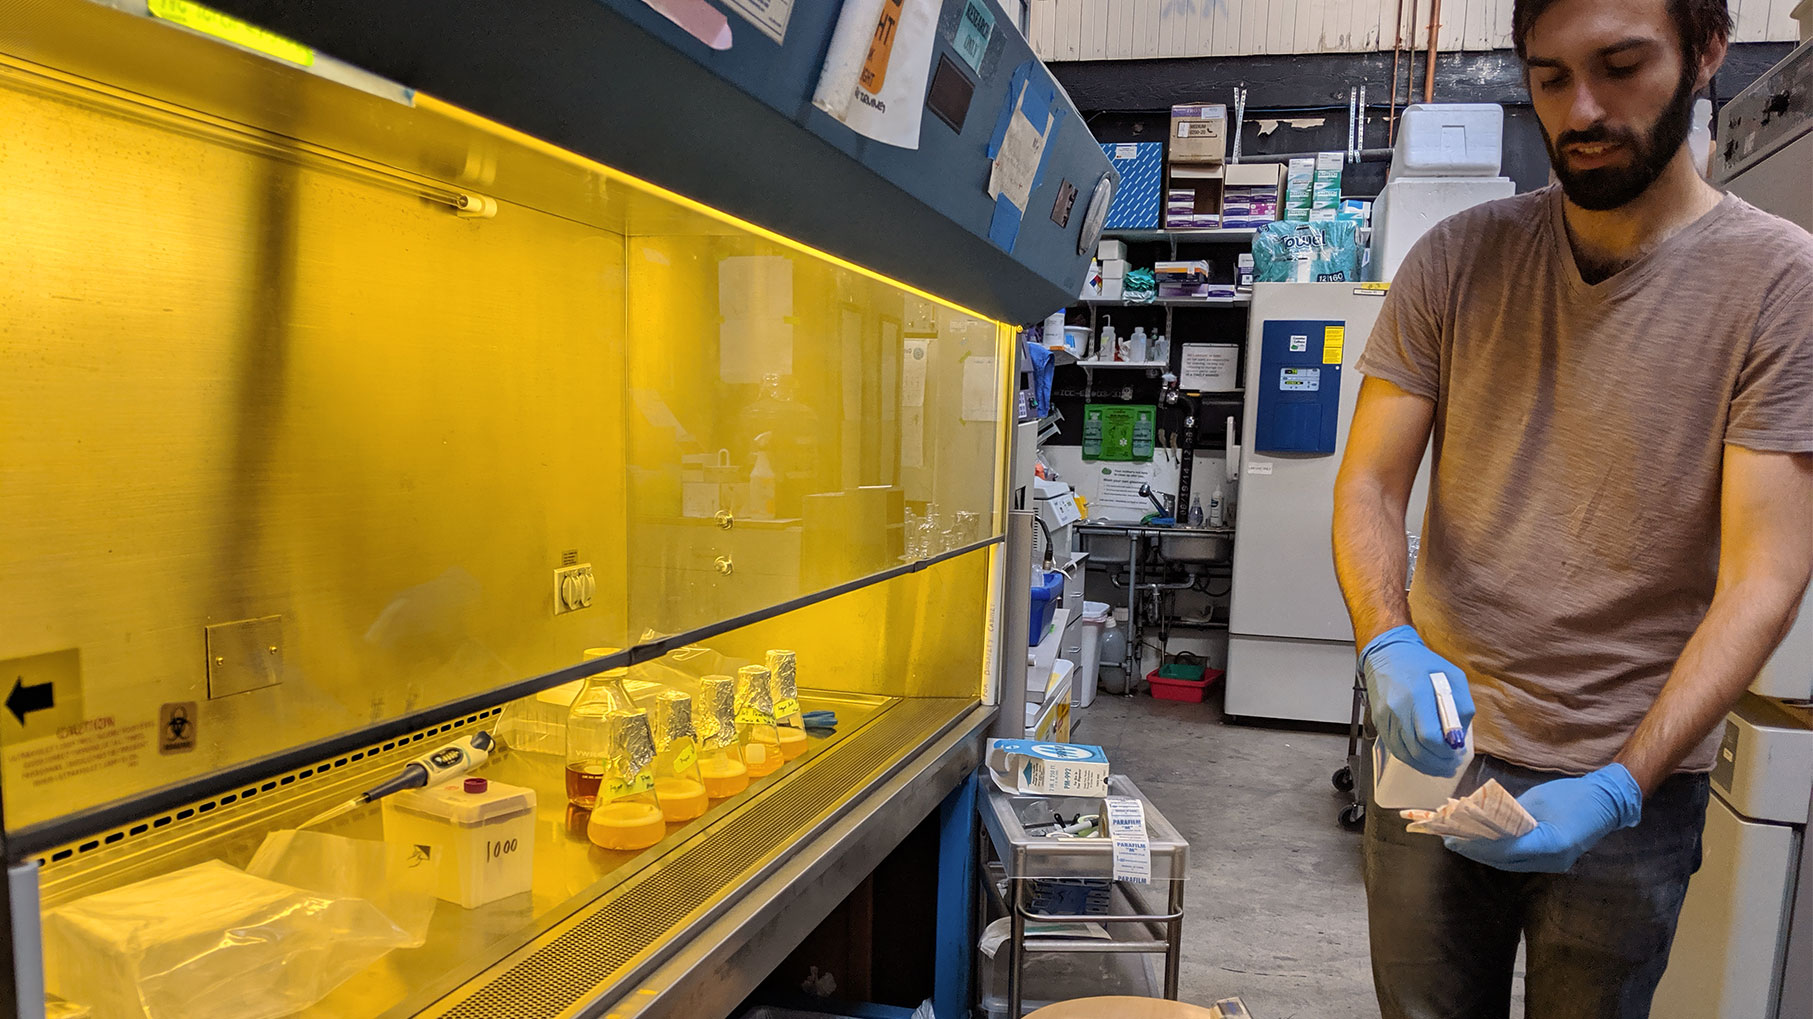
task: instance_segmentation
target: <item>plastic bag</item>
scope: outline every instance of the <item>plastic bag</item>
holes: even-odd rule
[[[81,899],[43,914],[46,989],[72,1001],[91,1005],[95,1019],[278,1019],[315,1004],[340,984],[410,938],[368,901],[324,896],[254,876],[215,860]]]
[[[417,947],[424,944],[436,905],[434,868],[411,856],[415,847],[374,840],[349,838],[315,831],[281,830],[267,836],[246,869],[248,874],[328,897],[365,899],[410,938],[403,947]]]
[[[1254,241],[1255,280],[1259,282],[1358,282],[1360,275],[1360,256],[1356,224],[1352,220],[1320,222],[1273,221],[1257,232]]]

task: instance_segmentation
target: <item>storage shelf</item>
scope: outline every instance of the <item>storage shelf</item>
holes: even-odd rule
[[[1168,361],[1141,361],[1137,362],[1121,361],[1077,360],[1075,364],[1087,368],[1122,368],[1163,369],[1168,367]]]
[[[1226,243],[1250,242],[1257,231],[1253,228],[1195,229],[1169,229],[1145,228],[1141,229],[1107,229],[1102,232],[1102,238],[1137,242],[1150,241],[1164,241]]]
[[[1152,306],[1175,307],[1246,307],[1251,305],[1251,295],[1241,295],[1231,298],[1158,298],[1149,302],[1131,302],[1120,299],[1081,298],[1083,304],[1107,307],[1131,307]]]

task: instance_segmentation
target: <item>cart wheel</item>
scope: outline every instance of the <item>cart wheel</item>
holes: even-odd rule
[[[1351,792],[1355,787],[1355,781],[1353,771],[1350,766],[1343,766],[1331,775],[1331,782],[1334,788],[1342,793]]]
[[[1343,829],[1355,832],[1361,831],[1364,827],[1365,815],[1365,804],[1353,803],[1342,808],[1338,816],[1339,822]]]

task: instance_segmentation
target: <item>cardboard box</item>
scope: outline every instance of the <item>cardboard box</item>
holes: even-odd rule
[[[1124,277],[1102,277],[1100,287],[1099,296],[1100,300],[1123,300]]]
[[[1166,228],[1211,228],[1221,226],[1221,211],[1226,169],[1223,164],[1174,164],[1170,166],[1166,205]]]
[[[1278,218],[1281,210],[1281,193],[1285,167],[1280,164],[1236,164],[1226,165],[1222,214],[1222,226],[1230,228],[1256,227]]]
[[[1342,177],[1345,155],[1339,152],[1322,152],[1317,155],[1314,177],[1314,188],[1310,209],[1315,210],[1338,210],[1341,198]]]
[[[1101,274],[1104,279],[1120,279],[1125,277],[1128,269],[1128,262],[1123,258],[1102,258],[1100,262]]]
[[[1313,157],[1290,159],[1286,171],[1285,196],[1283,206],[1283,215],[1286,220],[1306,221],[1312,204],[1316,162]]]
[[[1116,239],[1105,239],[1098,242],[1097,258],[1105,260],[1110,259],[1127,259],[1127,248],[1124,241]]]
[[[1100,747],[1020,739],[990,739],[986,759],[993,780],[1005,791],[1014,794],[1031,794],[1100,797],[1106,794],[1110,763]]]
[[[1102,143],[1101,147],[1120,176],[1120,180],[1109,208],[1104,224],[1106,229],[1149,229],[1157,227],[1160,221],[1164,163],[1164,142],[1139,142],[1135,143]]]
[[[1225,104],[1185,104],[1172,106],[1171,119],[1169,162],[1176,163],[1222,162],[1225,158],[1227,146],[1227,109]]]

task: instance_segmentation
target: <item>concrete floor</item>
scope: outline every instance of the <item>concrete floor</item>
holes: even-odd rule
[[[1335,817],[1343,801],[1328,779],[1345,762],[1346,737],[1329,731],[1303,731],[1222,723],[1217,693],[1208,704],[1190,704],[1102,695],[1089,708],[1077,710],[1076,742],[1102,745],[1118,772],[1128,775],[1190,842],[1193,859],[1185,895],[1186,917],[1180,999],[1203,1004],[1238,994],[1258,1019],[1377,1019],[1379,1012],[1372,991],[1358,835],[1340,829]]]

